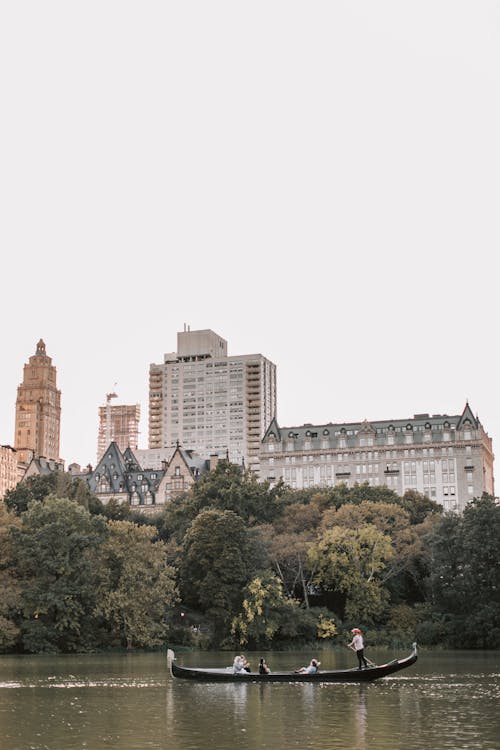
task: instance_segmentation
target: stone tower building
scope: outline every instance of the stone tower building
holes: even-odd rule
[[[56,368],[52,364],[52,359],[47,355],[44,341],[40,338],[35,353],[24,366],[23,382],[18,386],[16,405],[14,445],[19,461],[26,464],[33,458],[43,456],[48,459],[59,461],[61,405],[60,404],[61,394],[56,385]]]

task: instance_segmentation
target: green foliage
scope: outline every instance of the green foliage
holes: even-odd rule
[[[27,509],[30,502],[34,501],[41,502],[50,494],[55,494],[57,483],[57,473],[55,472],[48,475],[34,475],[30,477],[25,481],[21,482],[13,489],[6,492],[5,497],[5,502],[8,509],[13,511],[18,514],[24,513]]]
[[[338,630],[334,619],[330,617],[327,617],[324,613],[320,613],[318,623],[317,635],[319,639],[327,639],[334,638],[337,634]]]
[[[103,617],[114,638],[127,647],[153,647],[163,644],[166,633],[166,620],[171,609],[177,600],[173,569],[167,565],[165,547],[162,542],[151,543],[157,532],[153,526],[141,526],[125,521],[109,521],[108,526],[109,536],[99,550],[99,565],[102,570],[102,577],[98,590],[96,613]]]
[[[446,625],[447,642],[452,646],[468,648],[496,648],[500,646],[500,555],[499,550],[500,528],[500,507],[491,496],[485,495],[480,499],[476,499],[467,506],[462,516],[445,514],[434,528],[429,540],[433,558],[433,568],[431,578],[432,603],[434,611],[440,614]]]
[[[192,494],[192,508],[197,514],[205,509],[210,508],[237,513],[250,525],[265,523],[276,517],[280,511],[278,499],[283,490],[281,486],[271,489],[268,482],[259,482],[255,474],[250,471],[244,471],[239,467],[224,460],[219,462],[216,468],[202,477],[193,487]]]
[[[258,570],[265,566],[266,561],[258,533],[247,528],[242,518],[232,511],[208,510],[199,514],[192,523],[182,543],[181,558],[179,569],[180,585],[182,599],[187,605],[207,614],[213,623],[215,640],[220,639],[228,634],[232,618],[239,612],[243,598],[242,591]]]
[[[99,499],[91,492],[87,484],[82,478],[72,476],[69,472],[55,471],[45,475],[33,475],[19,483],[14,489],[7,491],[5,498],[5,502],[8,508],[18,514],[25,513],[31,502],[42,502],[50,495],[61,498],[65,498],[73,500],[91,513],[98,514],[103,512],[103,506]]]
[[[409,514],[410,524],[415,525],[423,523],[428,516],[434,514],[441,515],[443,511],[443,507],[426,496],[414,490],[406,490],[402,498],[399,498],[400,506]]]
[[[99,581],[99,571],[95,564],[96,551],[107,535],[105,520],[98,516],[91,516],[84,508],[69,500],[49,496],[44,503],[32,503],[27,511],[23,512],[21,528],[12,528],[14,562],[22,589],[24,619],[22,623],[22,638],[25,650],[33,652],[47,651],[51,652],[84,650],[96,646],[96,622],[92,615],[95,604],[95,594]]]
[[[344,528],[337,526],[325,530],[321,537],[309,548],[309,559],[315,570],[314,581],[323,588],[346,594],[346,603],[345,616],[355,619],[360,616],[367,618],[375,618],[382,613],[387,601],[387,595],[381,584],[381,577],[387,563],[394,555],[390,538],[370,523],[356,529]]]
[[[269,645],[280,629],[282,619],[286,616],[284,612],[285,608],[296,608],[299,604],[295,601],[284,597],[282,583],[277,577],[268,571],[255,578],[245,587],[242,605],[242,611],[232,620],[231,633],[237,636],[240,645],[246,645],[249,641],[254,644]]]
[[[126,503],[119,502],[116,498],[112,498],[105,504],[103,504],[100,512],[104,517],[111,521],[135,521],[135,519],[129,505]]]
[[[14,648],[19,640],[20,632],[17,620],[17,614],[21,605],[21,592],[13,564],[13,555],[11,529],[20,527],[20,519],[13,513],[8,511],[6,505],[0,501],[0,589],[1,593],[0,600],[0,653]]]

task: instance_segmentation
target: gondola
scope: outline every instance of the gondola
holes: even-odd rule
[[[176,663],[174,652],[169,649],[167,655],[172,677],[204,682],[294,682],[319,683],[350,682],[356,683],[363,682],[368,682],[385,677],[407,668],[417,661],[417,644],[414,642],[412,653],[405,658],[393,660],[383,665],[370,665],[362,670],[357,668],[334,670],[320,670],[314,674],[302,674],[291,671],[279,671],[268,674],[261,674],[254,672],[234,674],[232,667],[222,668],[212,668],[190,667],[181,666]]]

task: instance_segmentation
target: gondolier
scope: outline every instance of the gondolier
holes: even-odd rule
[[[358,659],[358,669],[368,668],[368,664],[367,660],[364,655],[364,642],[362,632],[359,628],[354,628],[350,631],[353,635],[353,639],[348,645],[348,647],[355,651]]]

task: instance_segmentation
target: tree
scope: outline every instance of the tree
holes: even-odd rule
[[[0,652],[4,652],[12,649],[18,641],[20,634],[18,623],[18,614],[21,604],[21,595],[20,588],[13,563],[13,557],[11,529],[20,526],[20,519],[13,513],[8,511],[4,503],[0,500],[0,589],[1,593],[0,600]]]
[[[46,475],[35,475],[28,477],[25,481],[19,482],[15,488],[6,492],[5,497],[5,502],[8,508],[18,514],[24,513],[27,509],[30,502],[34,501],[41,502],[50,494],[54,494],[56,490],[57,479],[56,472]]]
[[[445,514],[435,526],[429,540],[433,557],[433,566],[431,578],[433,609],[445,620],[449,645],[465,648],[494,648],[500,646],[500,554],[499,550],[500,528],[500,507],[491,496],[484,495],[479,499],[473,500],[465,509],[462,516]]]
[[[32,652],[63,652],[83,650],[95,647],[97,636],[97,624],[93,614],[95,606],[95,595],[99,582],[99,571],[95,563],[96,553],[107,534],[105,519],[99,516],[91,516],[84,508],[69,500],[49,496],[44,503],[32,503],[22,515],[22,527],[12,529],[14,562],[22,587],[23,612],[22,635],[25,649]]]
[[[232,511],[205,510],[196,517],[189,528],[182,543],[179,573],[181,594],[183,603],[206,614],[213,624],[215,641],[218,642],[229,634],[232,619],[240,610],[243,597],[243,589],[259,569],[266,567],[266,561],[264,549],[257,531],[248,529],[241,517]]]
[[[276,571],[282,581],[288,596],[300,598],[308,608],[309,604],[308,592],[312,575],[308,560],[307,551],[311,542],[316,538],[317,530],[321,520],[321,500],[319,494],[313,494],[307,503],[300,502],[288,505],[284,508],[281,515],[273,522],[271,534],[267,534],[269,541],[268,545],[270,556]]]
[[[231,626],[231,633],[237,637],[240,644],[245,645],[249,642],[255,644],[268,645],[280,630],[281,623],[285,615],[284,610],[298,607],[298,602],[289,598],[285,598],[281,581],[269,570],[256,577],[245,587],[243,597],[242,610],[233,620]]]
[[[414,490],[406,490],[403,496],[399,501],[401,506],[409,515],[411,525],[422,524],[428,516],[434,514],[441,515],[443,511],[443,507],[426,496]]]
[[[24,513],[32,501],[43,502],[49,495],[73,500],[91,513],[98,514],[103,512],[103,506],[101,502],[90,490],[86,482],[80,477],[75,477],[67,472],[55,471],[45,475],[34,475],[18,483],[15,488],[6,492],[5,501],[8,508],[19,514]]]
[[[277,516],[280,511],[278,499],[285,487],[281,484],[271,489],[268,482],[259,482],[254,472],[249,470],[245,471],[226,460],[221,460],[214,470],[204,475],[192,488],[192,507],[196,514],[207,508],[216,508],[223,511],[227,510],[235,512],[251,525],[268,522]]]
[[[349,619],[374,619],[383,612],[387,599],[387,594],[382,585],[381,578],[388,561],[394,556],[390,538],[377,529],[374,525],[365,525],[358,529],[343,528],[338,526],[325,530],[317,542],[313,543],[309,550],[309,559],[315,570],[314,581],[324,589],[335,591],[346,595],[345,614]]]
[[[115,638],[128,648],[137,647],[154,647],[162,644],[166,634],[166,623],[169,612],[177,600],[174,569],[167,565],[164,542],[153,542],[156,532],[155,528],[147,525],[141,526],[125,521],[109,521],[109,536],[100,549],[99,560],[104,574],[98,590],[96,613],[103,617]]]

